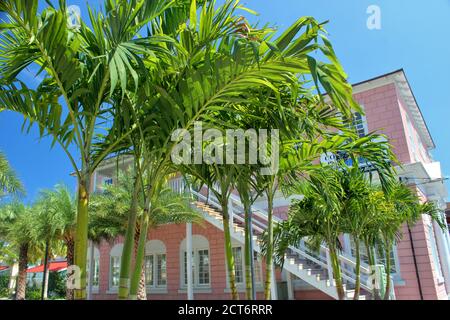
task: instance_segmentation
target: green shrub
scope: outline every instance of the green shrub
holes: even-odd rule
[[[66,280],[65,273],[63,272],[51,272],[49,278],[49,284],[48,297],[54,299],[58,299],[65,298],[66,292]]]
[[[9,297],[10,295],[9,288],[8,290],[9,282],[10,278],[8,273],[2,273],[4,274],[0,274],[0,297],[3,298]]]
[[[40,300],[41,298],[41,289],[37,286],[30,286],[32,287],[28,287],[27,286],[25,299],[28,300]]]

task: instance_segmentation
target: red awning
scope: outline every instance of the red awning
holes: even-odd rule
[[[9,266],[0,266],[0,271],[3,271],[9,268]]]
[[[58,262],[50,262],[49,267],[49,271],[58,271],[63,270],[67,268],[67,262],[65,261],[60,261]],[[27,272],[30,273],[42,273],[44,270],[44,265],[41,265],[27,269]]]

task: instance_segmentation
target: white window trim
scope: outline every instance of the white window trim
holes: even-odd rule
[[[119,260],[119,265],[120,267],[122,253],[123,248],[123,244],[121,243],[117,243],[111,250],[109,256],[109,262],[108,283],[108,289],[107,293],[116,293],[118,290],[118,286],[114,286],[112,283],[113,277],[112,266],[113,268],[112,259],[114,258],[118,258]],[[119,266],[119,271],[120,273],[120,268]]]
[[[98,280],[98,284],[96,285],[92,285],[92,290],[95,294],[99,292],[100,278],[100,252],[98,248],[94,247],[94,267],[93,265],[94,273],[95,275],[95,267],[97,264],[98,268],[98,276],[97,274]],[[90,267],[91,247],[89,247],[86,261],[88,276],[87,282],[85,283],[89,284],[89,280],[90,274],[89,276]]]
[[[154,289],[159,290],[163,290],[167,289],[167,256],[166,252],[151,252],[153,253],[146,254],[145,257],[146,258],[150,256],[153,256],[153,266],[152,264],[153,271],[152,269],[153,275],[153,284],[151,285],[146,284],[147,291],[154,290]],[[166,260],[166,283],[162,285],[158,285],[158,276],[157,259],[158,255],[164,255]]]
[[[207,289],[211,288],[211,264],[210,260],[211,256],[211,252],[209,247],[194,247],[193,250],[193,269],[194,273],[193,280],[193,285],[194,289]],[[208,256],[209,262],[208,266],[209,278],[209,284],[199,284],[199,266],[200,260],[199,251],[208,250]],[[180,286],[181,289],[186,289],[187,287],[185,276],[185,269],[186,267],[184,261],[184,257],[187,250],[183,249],[180,256],[180,270],[181,272],[180,277],[181,281]]]

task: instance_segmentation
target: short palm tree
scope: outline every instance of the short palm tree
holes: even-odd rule
[[[44,241],[45,249],[44,268],[45,272],[44,279],[44,283],[43,298],[45,298],[48,285],[48,263],[49,259],[52,255],[51,249],[61,247],[57,245],[61,242],[65,245],[65,250],[68,266],[74,265],[74,245],[76,214],[76,205],[74,196],[68,187],[64,185],[56,185],[54,189],[41,191],[35,205],[39,209],[36,221],[37,238]],[[73,290],[66,288],[66,299],[70,300],[73,299]]]
[[[377,213],[374,220],[370,223],[366,232],[369,239],[369,246],[370,252],[374,252],[375,248],[380,247],[384,250],[385,262],[385,268],[387,276],[386,283],[384,290],[384,299],[389,300],[391,293],[391,285],[390,276],[392,259],[391,252],[394,244],[402,238],[402,227],[405,223],[409,226],[412,226],[418,222],[422,215],[428,215],[442,227],[446,225],[442,218],[440,212],[435,203],[431,202],[422,202],[416,190],[400,182],[396,182],[392,187],[385,191],[382,196],[379,195],[377,201]]]
[[[93,195],[90,207],[92,214],[90,221],[90,238],[96,242],[103,240],[111,240],[120,235],[124,236],[127,232],[132,201],[134,184],[134,170],[127,171],[119,171],[117,175],[117,184],[105,186],[103,192],[99,193]],[[157,199],[153,203],[148,222],[150,230],[164,224],[192,222],[198,223],[201,221],[199,213],[190,207],[190,198],[185,195],[176,194],[167,188],[161,190]],[[131,292],[134,292],[136,297],[142,300],[146,299],[145,275],[141,267],[141,271],[134,273],[140,276],[132,282]],[[139,242],[142,232],[140,225],[137,225],[134,240],[134,255],[139,254]],[[145,204],[140,189],[136,209],[138,217],[142,217]],[[146,240],[148,235],[142,235]],[[126,257],[122,253],[122,260]]]
[[[39,245],[36,241],[35,234],[35,224],[36,214],[31,207],[28,207],[18,202],[14,202],[0,208],[0,229],[4,238],[17,252],[18,262],[18,275],[16,285],[16,291],[15,300],[24,300],[26,291],[27,281],[27,270],[29,261],[35,261],[36,256],[40,255]]]

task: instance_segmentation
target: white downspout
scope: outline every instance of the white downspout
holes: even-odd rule
[[[193,290],[192,263],[192,223],[187,223],[186,226],[186,243],[187,271],[187,299],[190,300],[194,300]]]

